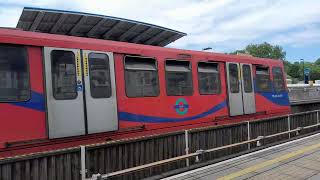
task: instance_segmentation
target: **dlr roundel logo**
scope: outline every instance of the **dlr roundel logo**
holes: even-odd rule
[[[177,99],[174,107],[176,111],[179,115],[184,115],[188,112],[189,106],[187,102],[184,98],[181,98]]]

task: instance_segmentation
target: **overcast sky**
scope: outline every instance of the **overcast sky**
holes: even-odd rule
[[[34,7],[76,11],[120,17],[154,24],[166,27],[187,33],[188,35],[170,45],[172,47],[187,49],[200,50],[205,47],[211,47],[218,52],[230,52],[235,50],[244,48],[247,44],[267,42],[280,45],[284,48],[287,53],[287,59],[293,61],[303,58],[310,61],[320,58],[320,0],[210,0],[112,0],[79,0],[75,1],[67,0],[43,0],[39,1],[33,0],[0,0],[0,26],[9,27],[15,27],[17,23],[23,7]]]

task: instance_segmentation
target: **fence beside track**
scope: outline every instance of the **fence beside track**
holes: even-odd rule
[[[291,115],[234,124],[193,129],[185,131],[179,131],[166,134],[109,142],[91,145],[86,146],[86,159],[85,163],[86,171],[86,177],[89,178],[93,175],[98,173],[103,174],[108,174],[122,170],[176,157],[184,155],[187,153],[194,153],[200,150],[205,150],[225,146],[250,140],[256,139],[260,136],[266,136],[296,129],[302,127],[301,131],[297,135],[296,131],[266,138],[261,140],[261,144],[265,145],[284,140],[319,130],[318,123],[319,125],[319,111],[308,111],[310,112],[297,113]],[[80,147],[76,147],[66,149],[23,156],[7,158],[0,160],[0,180],[25,180],[67,180],[72,179],[77,180],[81,179],[81,154]],[[193,166],[199,163],[196,160],[203,162],[231,155],[258,148],[257,144],[254,140],[253,142],[203,154],[197,158],[193,157],[155,166],[141,170],[110,177],[109,179],[139,179],[146,178],[189,166]],[[315,125],[311,128],[303,129],[305,127]],[[187,137],[187,147],[185,137]],[[185,150],[188,146],[188,151]]]
[[[314,99],[316,100],[300,101],[290,102],[291,110],[292,113],[296,113],[301,112],[311,111],[315,110],[320,109],[320,99]]]

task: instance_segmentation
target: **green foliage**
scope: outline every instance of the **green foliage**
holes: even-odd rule
[[[320,65],[320,58],[319,58],[315,61],[315,65]]]
[[[301,69],[299,64],[300,63],[293,63],[295,64],[290,64],[288,68],[287,68],[288,70],[286,71],[288,75],[289,75],[293,78],[303,79],[302,78],[302,73],[300,73],[300,68],[301,70],[302,68],[301,66]]]
[[[230,53],[231,54],[244,53],[249,54],[255,57],[265,58],[276,59],[284,60],[286,56],[286,53],[281,46],[277,45],[272,45],[266,42],[265,42],[261,44],[251,44],[247,46],[246,47],[244,50],[238,50],[234,52]]]
[[[236,51],[229,53],[234,55],[239,54],[246,54],[246,51],[244,50],[236,50]]]
[[[285,72],[288,72],[289,71],[291,67],[291,63],[288,61],[284,60],[283,62],[284,64]]]
[[[284,63],[286,72],[290,77],[295,78],[301,81],[302,80],[303,80],[303,65],[304,67],[305,68],[310,68],[310,80],[320,80],[320,64],[317,64],[317,62],[314,63],[310,62],[305,62],[304,65],[303,64],[303,62],[295,62],[291,64],[289,61],[288,64]]]
[[[311,66],[310,79],[313,80],[320,80],[320,65],[313,65]]]

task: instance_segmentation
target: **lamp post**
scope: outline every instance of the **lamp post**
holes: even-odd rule
[[[303,80],[305,84],[305,78],[304,65],[304,59],[300,59],[301,62],[302,60],[303,70],[302,68],[303,74]]]

